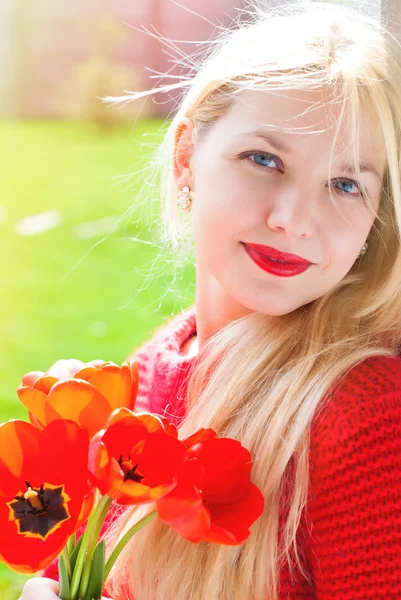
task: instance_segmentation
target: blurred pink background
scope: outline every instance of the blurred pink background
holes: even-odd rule
[[[180,0],[180,6],[171,0],[71,0],[62,2],[51,0],[0,0],[0,60],[2,67],[0,86],[0,117],[37,118],[84,118],[95,110],[106,110],[96,96],[123,95],[124,90],[148,89],[158,84],[158,79],[150,79],[151,72],[144,67],[160,72],[166,72],[173,67],[172,60],[177,59],[181,50],[186,53],[196,50],[195,45],[184,42],[208,40],[214,35],[216,26],[223,24],[230,27],[234,18],[246,18],[244,0]],[[163,116],[170,112],[175,103],[166,96],[158,94],[155,102],[136,102],[119,111],[114,108],[108,110],[114,113],[113,118],[130,119],[139,110],[142,117],[148,114]],[[373,0],[361,9],[379,18],[390,14],[395,33],[401,31],[401,0]],[[177,40],[177,50],[172,52],[168,47],[144,32],[143,27],[154,32],[153,28],[166,37]],[[179,72],[177,65],[172,69],[173,74]]]

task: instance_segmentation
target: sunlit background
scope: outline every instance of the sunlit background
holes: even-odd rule
[[[75,357],[85,361],[99,358],[120,363],[151,334],[154,328],[194,301],[194,266],[185,267],[177,280],[154,264],[158,251],[153,224],[157,215],[145,207],[135,210],[135,199],[141,182],[139,175],[156,140],[160,125],[173,114],[178,93],[158,94],[154,100],[138,101],[117,110],[102,103],[100,97],[122,95],[125,90],[145,90],[165,82],[175,83],[177,74],[185,75],[186,66],[179,64],[183,55],[196,52],[200,42],[211,39],[222,24],[230,28],[234,18],[246,19],[249,2],[234,0],[73,0],[58,2],[52,0],[0,0],[0,160],[0,284],[1,296],[0,333],[0,421],[27,416],[15,393],[23,374],[30,370],[47,370],[57,359]],[[396,35],[400,30],[400,0],[384,2],[359,3],[362,10],[378,18],[388,18]],[[0,599],[15,600],[20,594],[24,578],[0,565]]]

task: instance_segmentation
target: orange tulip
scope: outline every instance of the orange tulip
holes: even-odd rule
[[[53,422],[41,430],[24,421],[12,420],[0,425],[0,559],[16,571],[27,573],[34,573],[46,567],[62,550],[70,536],[79,529],[86,520],[93,506],[93,490],[88,482],[88,458],[89,438],[87,430],[70,421],[57,420]]]
[[[91,441],[89,452],[89,468],[92,482],[103,493],[115,498],[119,504],[143,504],[159,498],[171,490],[176,485],[176,475],[178,468],[184,460],[185,445],[177,439],[178,432],[176,427],[163,418],[150,413],[135,413],[126,409],[117,409],[110,417],[104,429],[98,432]]]
[[[32,423],[40,428],[57,419],[69,419],[85,427],[92,438],[97,431],[103,428],[108,417],[116,408],[125,407],[134,410],[138,387],[138,365],[134,362],[125,362],[120,366],[113,363],[100,360],[95,360],[87,363],[74,359],[58,360],[46,373],[38,371],[29,372],[22,378],[22,382],[17,391],[19,398],[29,411],[29,416]]]

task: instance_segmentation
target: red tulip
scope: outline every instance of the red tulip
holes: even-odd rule
[[[217,438],[214,430],[206,429],[198,432],[183,441],[187,448],[187,455],[177,475],[177,485],[167,494],[156,501],[159,518],[185,538],[195,543],[206,541],[230,545],[242,544],[250,535],[249,527],[263,513],[264,499],[258,487],[250,482],[251,458],[249,451],[236,440],[228,438]]]
[[[53,422],[41,430],[24,421],[13,420],[0,425],[0,559],[9,565],[14,570],[25,573],[33,573],[46,567],[61,551],[69,538],[87,519],[93,504],[93,494],[88,482],[88,470],[87,466],[89,442],[88,431],[71,421],[58,420]]]
[[[166,494],[176,483],[176,473],[185,456],[185,445],[177,439],[177,430],[175,426],[168,423],[165,419],[149,413],[134,413],[126,409],[117,409],[110,417],[105,429],[98,432],[91,442],[89,452],[89,468],[93,482],[103,494],[109,494],[121,504],[134,504],[150,502]]]
[[[29,412],[31,422],[35,425],[41,427],[57,419],[69,419],[87,428],[91,437],[98,431],[103,428],[107,419],[113,410],[119,407],[134,409],[138,388],[138,368],[135,362],[124,362],[121,367],[113,363],[96,360],[86,363],[73,359],[57,361],[46,373],[37,371],[27,373],[22,379],[22,383],[17,390],[18,396]]]

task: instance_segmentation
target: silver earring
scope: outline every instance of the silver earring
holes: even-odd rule
[[[368,243],[364,243],[364,244],[361,250],[359,256],[358,254],[358,258],[362,257],[366,252],[368,245]]]
[[[192,202],[194,198],[194,194],[193,193],[189,188],[190,187],[186,186],[177,194],[177,205],[185,212],[189,213],[191,209]]]

